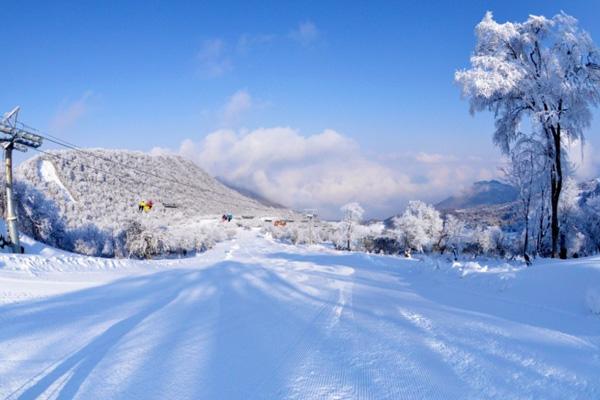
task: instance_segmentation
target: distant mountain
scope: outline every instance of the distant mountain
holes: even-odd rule
[[[504,202],[499,204],[483,205],[453,209],[442,209],[443,214],[451,213],[471,226],[478,225],[497,225],[506,230],[518,232],[522,229],[521,205],[515,198],[515,201],[509,202]],[[579,195],[579,203],[580,207],[584,207],[589,198],[600,197],[600,178],[590,180],[578,183]]]
[[[518,190],[512,186],[495,180],[475,182],[470,188],[461,191],[458,195],[451,196],[436,204],[435,207],[441,211],[442,215],[453,214],[470,225],[490,225],[511,226],[517,223],[517,207],[516,202],[518,195]],[[391,229],[395,227],[395,218],[400,215],[395,215],[384,220],[385,226]]]
[[[481,181],[476,182],[469,188],[454,196],[449,197],[434,206],[441,210],[454,210],[497,205],[512,203],[517,199],[518,194],[518,190],[512,186],[495,180]]]
[[[462,192],[458,195],[450,197],[435,205],[444,217],[450,213],[471,227],[478,226],[489,226],[494,225],[499,226],[508,231],[520,232],[523,223],[521,213],[520,204],[517,200],[518,194],[517,189],[513,187],[494,180],[477,182],[469,189]],[[589,198],[600,197],[600,178],[578,183],[579,193],[579,203],[582,207]],[[395,228],[395,218],[402,214],[397,214],[384,220],[385,227],[389,229]]]
[[[230,182],[224,178],[220,177],[215,177],[215,179],[225,186],[236,191],[249,198],[253,199],[266,206],[276,208],[283,209],[287,208],[285,206],[271,200],[259,194],[254,191],[240,186],[234,183]]]

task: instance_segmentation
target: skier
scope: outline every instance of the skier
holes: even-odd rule
[[[222,215],[222,222],[231,222],[231,221],[233,217],[231,213],[227,213]]]
[[[138,203],[138,211],[141,212],[143,211],[148,212],[152,209],[153,205],[153,204],[152,200],[146,200],[148,201],[143,200]]]

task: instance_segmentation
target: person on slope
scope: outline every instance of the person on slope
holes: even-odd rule
[[[145,202],[145,204],[144,211],[147,212],[151,211],[151,210],[153,206],[153,201],[151,200],[149,200]]]
[[[146,200],[148,201],[143,200],[138,203],[138,211],[141,212],[143,211],[148,212],[152,209],[153,205],[153,204],[152,200]]]

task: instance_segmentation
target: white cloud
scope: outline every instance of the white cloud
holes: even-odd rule
[[[249,53],[253,49],[262,46],[269,45],[277,39],[277,35],[273,34],[255,34],[243,33],[239,38],[237,44],[237,51],[241,54],[245,54]]]
[[[362,157],[356,144],[351,140],[331,130],[310,136],[303,136],[291,128],[279,127],[266,129],[258,129],[245,134],[239,134],[230,130],[221,130],[208,135],[197,147],[198,151],[193,159],[211,173],[255,190],[269,198],[295,208],[318,207],[332,211],[337,209],[339,205],[351,200],[373,204],[379,204],[381,199],[388,199],[406,192],[410,186],[409,178],[396,173],[386,167],[372,162]]]
[[[59,131],[66,129],[72,126],[88,112],[89,108],[89,102],[93,96],[93,91],[86,91],[80,98],[73,102],[67,104],[63,104],[53,118],[50,124],[52,130]]]
[[[253,100],[248,91],[244,90],[239,90],[232,95],[227,101],[225,105],[223,106],[221,114],[222,122],[225,125],[230,125],[236,122],[243,113],[249,110],[253,107]]]
[[[197,55],[197,58],[200,64],[200,71],[205,77],[212,78],[221,76],[228,72],[232,69],[232,64],[230,59],[227,54],[225,42],[221,39],[217,38],[209,39],[203,41],[201,48]]]
[[[300,23],[297,28],[290,33],[290,37],[305,46],[309,45],[315,42],[319,37],[320,33],[316,26],[313,22],[309,21],[305,21]]]
[[[312,21],[306,21],[301,23],[287,35],[279,33],[262,33],[256,34],[248,33],[244,33],[239,36],[237,42],[233,41],[227,42],[220,38],[215,38],[207,39],[203,41],[196,56],[199,64],[199,70],[201,75],[207,78],[214,78],[219,77],[233,70],[233,64],[238,58],[248,54],[254,50],[274,43],[281,39],[295,41],[305,46],[311,45],[318,40],[320,36],[320,32]]]
[[[580,180],[584,180],[598,177],[600,173],[600,157],[594,150],[592,144],[588,142],[583,143],[577,139],[569,144],[567,151],[572,165],[575,178]]]
[[[445,162],[449,162],[456,161],[456,157],[452,155],[446,155],[435,153],[430,153],[420,152],[414,157],[419,161],[428,164],[437,164]]]
[[[352,201],[358,201],[367,209],[369,215],[388,216],[401,210],[407,200],[414,199],[437,201],[447,194],[451,194],[479,179],[488,179],[494,175],[487,164],[474,164],[468,160],[463,162],[457,157],[440,155],[435,163],[428,163],[429,159],[421,154],[396,155],[395,159],[384,162],[374,157],[368,157],[355,141],[330,129],[317,134],[306,136],[289,127],[275,127],[243,132],[226,129],[219,130],[208,135],[200,143],[186,139],[181,145],[178,153],[194,161],[210,173],[257,192],[270,199],[296,209],[316,208],[326,217],[338,216],[339,206]]]

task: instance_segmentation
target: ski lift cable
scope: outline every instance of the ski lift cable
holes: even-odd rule
[[[94,158],[120,166],[121,168],[131,170],[145,174],[156,178],[174,183],[191,190],[197,190],[206,193],[212,193],[218,195],[224,194],[211,189],[205,188],[195,185],[191,185],[172,178],[167,177],[151,172],[145,170],[141,168],[137,168],[127,164],[105,157],[99,155],[83,149],[78,146],[67,143],[69,142],[61,143],[62,139],[55,140],[48,135],[48,138],[43,134],[39,135],[51,142]],[[223,202],[228,205],[235,207],[239,205],[229,202]],[[149,185],[146,181],[141,183]],[[137,182],[142,182],[133,178]],[[163,188],[163,190],[171,190],[167,189]]]
[[[211,193],[218,195],[222,195],[223,193],[210,189],[195,185],[191,185],[169,177],[167,177],[139,168],[102,156],[86,150],[77,145],[62,139],[21,122],[18,122],[18,124],[31,130],[36,131],[39,136],[51,142],[64,147],[110,163],[118,165],[122,168],[136,171],[159,179],[168,181],[190,189],[195,189],[202,192]],[[221,202],[225,205],[236,207],[239,205],[229,202]],[[127,179],[131,179],[136,182],[142,182],[134,178],[125,178]],[[160,188],[164,190],[170,191],[171,189]],[[147,181],[141,183],[148,185]],[[105,171],[103,172],[111,174],[110,172]],[[159,186],[153,185],[151,185],[157,187]]]
[[[77,161],[78,164],[90,169],[116,177],[119,180],[124,183],[134,183],[152,187],[162,192],[171,192],[172,189],[147,182],[131,176],[129,175],[124,175],[96,167]],[[75,161],[66,159],[58,154],[54,154],[40,149],[33,149],[36,151],[58,160],[61,160],[72,166]],[[136,198],[139,197],[139,193],[129,189],[127,185],[123,185],[123,188],[135,196]],[[179,183],[183,186],[189,189],[193,189],[195,188],[184,183]],[[230,206],[235,206],[235,204],[228,202],[222,202]],[[190,196],[190,193],[186,194]],[[160,203],[164,203],[161,200]],[[90,153],[84,152],[86,154]]]
[[[110,159],[88,151],[82,149],[76,146],[74,146],[51,139],[44,136],[40,135],[47,140],[54,143],[79,152],[84,153],[92,157],[124,167],[141,173],[178,184],[183,185],[190,187],[192,186],[184,183],[175,179],[159,175],[152,172],[147,171],[143,169],[128,165],[124,163]],[[195,187],[198,189],[204,191],[208,191],[210,190],[199,187]]]
[[[79,162],[78,164],[85,167],[93,170],[113,176],[122,181],[125,180],[129,181],[129,183],[133,182],[138,183],[142,183],[146,184],[145,182],[137,181],[130,177],[125,177],[119,174],[113,173],[115,172],[108,171],[92,166]],[[33,149],[36,151],[43,154],[55,159],[63,161],[70,165],[74,164],[74,161],[63,158],[56,154],[53,154],[49,152],[38,149]],[[137,197],[140,194],[130,189],[125,185],[123,187],[124,189]]]
[[[123,175],[96,167],[77,161],[76,163],[87,168],[115,177],[119,180],[124,183],[133,183],[151,186],[162,191],[169,191],[170,189],[153,184],[149,184],[148,182],[142,181],[133,177]],[[39,152],[55,159],[63,161],[72,166],[75,162],[73,160],[69,160],[57,154],[55,154],[42,150],[36,149],[34,150]],[[130,189],[126,184],[122,187],[127,191],[134,195],[136,198],[139,197],[139,193],[135,191]]]
[[[127,183],[123,181],[126,179],[131,183],[133,180],[129,177],[124,177],[121,175],[95,167],[80,162],[76,162],[80,165],[106,174],[111,175],[115,177],[122,182]],[[50,153],[36,148],[37,149],[33,149],[38,152],[46,155],[57,160],[61,160],[70,165],[76,164],[73,160],[69,160],[61,157],[59,155]],[[132,190],[126,185],[122,185],[122,189],[130,193],[133,197],[134,201],[137,201],[139,195],[136,191]]]
[[[194,189],[205,193],[210,193],[218,195],[224,194],[211,189],[205,188],[195,185],[190,185],[175,179],[167,177],[125,164],[106,157],[104,157],[71,144],[67,142],[61,143],[62,140],[55,140],[48,135],[48,137],[41,133],[40,136],[51,142],[62,146],[103,161],[118,165],[122,168],[136,171],[156,178],[174,183],[186,188],[194,190]],[[235,207],[238,205],[230,202],[223,202],[224,204]],[[146,181],[144,184],[148,184]]]
[[[180,185],[184,185],[188,187],[192,187],[205,192],[211,192],[216,194],[220,194],[213,190],[194,185],[190,185],[173,178],[168,177],[161,175],[139,168],[105,157],[99,155],[86,150],[74,144],[47,133],[43,133],[35,128],[19,122],[20,125],[36,131],[38,135],[51,142],[69,149],[80,152],[101,160],[119,165],[125,168],[132,169],[138,172],[161,179],[169,181]]]

